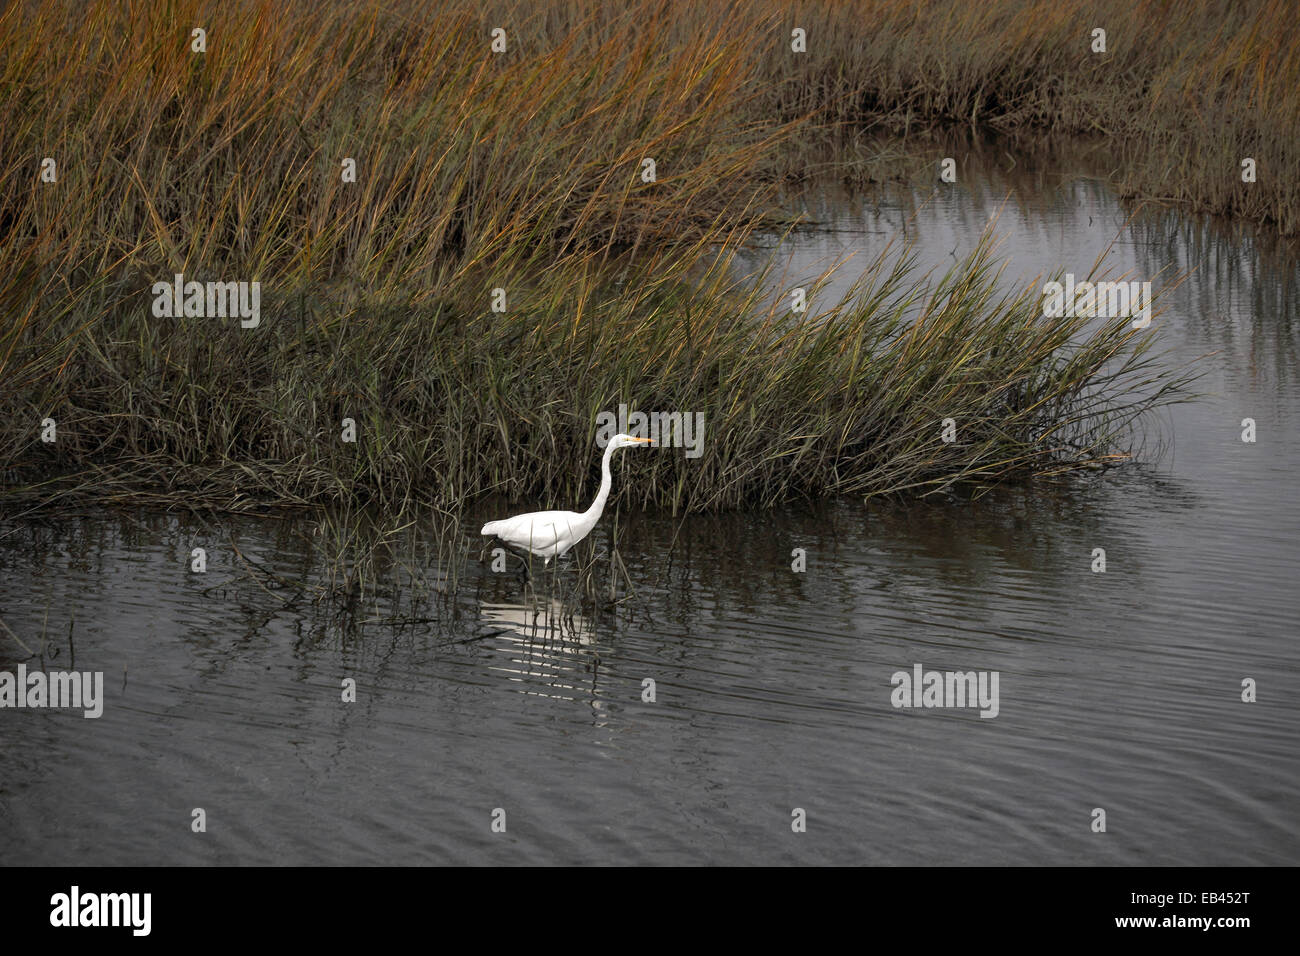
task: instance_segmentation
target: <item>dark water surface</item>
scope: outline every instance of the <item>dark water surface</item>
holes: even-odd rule
[[[105,672],[105,710],[97,721],[68,710],[0,710],[0,839],[6,863],[176,863],[699,862],[1231,864],[1300,862],[1300,717],[1297,624],[1300,619],[1300,397],[1295,263],[1251,240],[1154,214],[1134,222],[1102,184],[1020,163],[1011,175],[992,163],[918,208],[913,195],[877,204],[827,194],[809,206],[826,230],[798,235],[788,247],[791,274],[811,277],[846,251],[865,261],[906,224],[927,268],[961,256],[996,212],[1012,276],[1063,269],[1081,276],[1118,232],[1110,262],[1140,278],[1196,267],[1158,321],[1175,365],[1204,355],[1206,399],[1167,411],[1148,423],[1164,457],[1089,481],[999,489],[977,500],[940,496],[901,505],[844,502],[723,516],[620,515],[619,549],[638,595],[615,609],[584,608],[572,595],[571,569],[527,598],[518,580],[469,562],[452,610],[422,604],[421,568],[397,568],[381,583],[391,599],[347,615],[246,570],[245,562],[292,582],[320,580],[307,521],[228,519],[219,528],[196,518],[132,512],[0,524],[0,619],[35,650],[46,632],[46,666]],[[999,712],[893,709],[890,675],[919,663],[927,669],[1000,672]],[[15,670],[23,651],[0,629],[0,670]],[[209,548],[209,573],[189,574],[190,547]],[[357,703],[339,701],[343,677],[358,682]],[[1258,703],[1241,702],[1242,679],[1258,681]],[[1257,420],[1258,442],[1241,442],[1242,418]],[[806,548],[807,572],[791,572],[792,548]],[[792,808],[807,811],[807,833],[791,832]],[[1091,832],[1093,808],[1107,810],[1107,833]],[[207,833],[191,832],[191,810],[206,810]],[[1091,572],[1096,547],[1106,549],[1107,573]],[[491,832],[493,809],[505,809],[506,833]],[[643,679],[656,681],[656,702],[642,702]],[[858,271],[852,263],[831,285],[843,289]]]

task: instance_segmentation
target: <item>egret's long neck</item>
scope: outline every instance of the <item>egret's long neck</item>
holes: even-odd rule
[[[611,459],[616,447],[612,442],[606,448],[602,461],[602,481],[595,500],[583,516],[586,521],[593,525],[601,516],[611,489],[612,481],[610,466]]]

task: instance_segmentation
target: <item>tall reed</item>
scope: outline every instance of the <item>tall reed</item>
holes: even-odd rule
[[[1279,6],[1224,11],[1205,0],[1184,15],[1139,2],[1105,12],[1113,46],[1105,58],[1086,52],[1092,6],[1024,1],[1010,13],[895,1],[787,6],[763,0],[708,4],[545,2],[536,5],[264,2],[137,4],[35,0],[0,13],[0,399],[0,464],[10,501],[190,499],[227,508],[368,501],[397,509],[414,500],[452,509],[480,494],[575,496],[590,489],[595,415],[620,403],[704,413],[709,437],[699,460],[666,453],[635,463],[623,494],[684,509],[767,503],[795,495],[916,490],[1094,464],[1122,451],[1122,428],[1141,410],[1180,395],[1181,380],[1151,363],[1150,338],[1116,323],[1094,330],[1041,320],[1027,291],[1003,298],[984,247],[936,285],[880,261],[850,297],[812,317],[764,312],[726,266],[727,255],[780,215],[772,197],[802,143],[849,128],[983,121],[1011,128],[1111,132],[1124,150],[1178,158],[1183,186],[1214,205],[1294,225],[1294,59]],[[264,290],[262,328],[151,315],[149,287],[178,273],[201,280],[259,280]],[[1202,186],[1245,143],[1267,171],[1253,191]],[[1212,94],[1191,83],[1198,55],[1214,65]],[[961,422],[961,442],[937,443],[939,418]],[[488,312],[490,289],[509,290],[508,313]],[[791,27],[807,27],[808,54],[789,51]],[[38,440],[47,416],[59,422],[56,444]],[[357,443],[339,441],[344,417],[357,422]],[[492,28],[506,30],[507,51],[490,52]],[[1164,29],[1138,50],[1141,23]],[[207,52],[191,51],[193,29],[206,30]],[[58,181],[43,182],[44,158],[55,160]]]

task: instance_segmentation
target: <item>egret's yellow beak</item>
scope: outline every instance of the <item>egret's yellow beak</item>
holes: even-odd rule
[[[654,444],[653,439],[649,438],[633,437],[630,439],[634,442],[650,444]]]

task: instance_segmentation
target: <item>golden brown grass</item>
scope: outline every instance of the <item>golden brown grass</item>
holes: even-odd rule
[[[813,494],[932,488],[1110,461],[1120,429],[1140,410],[1176,394],[1175,379],[1150,365],[1150,338],[1114,324],[1079,344],[1080,328],[1042,322],[1027,294],[1000,299],[983,249],[935,287],[881,266],[859,294],[807,320],[758,310],[713,258],[744,241],[773,214],[772,191],[807,145],[865,129],[898,132],[958,121],[1042,133],[1102,132],[1115,138],[1121,190],[1274,221],[1283,232],[1296,230],[1297,55],[1284,5],[1025,2],[991,8],[932,3],[666,3],[307,3],[32,3],[9,5],[0,17],[0,468],[11,471],[24,500],[67,494],[217,503],[426,500],[447,508],[486,492],[576,494],[587,481],[596,412],[619,404],[706,412],[710,437],[704,459],[645,458],[635,495],[677,507],[711,507]],[[179,272],[199,280],[260,280],[264,326],[251,332],[216,320],[155,320],[148,287]],[[939,417],[957,417],[966,439],[954,446],[937,444]],[[48,415],[59,421],[59,443],[39,443],[39,422]],[[1240,184],[1241,155],[1259,159],[1260,182]],[[492,287],[510,291],[508,314],[487,311]],[[1088,51],[1092,26],[1107,28],[1109,54]],[[792,27],[808,30],[809,54],[789,52]],[[358,444],[337,441],[342,417],[358,421]],[[509,51],[490,53],[490,29],[507,29]],[[57,160],[58,183],[40,182],[41,158]],[[207,53],[190,52],[192,28],[207,30]],[[902,302],[931,302],[915,326]],[[658,166],[654,184],[637,177],[646,156]],[[341,181],[343,159],[356,159],[357,183]]]

